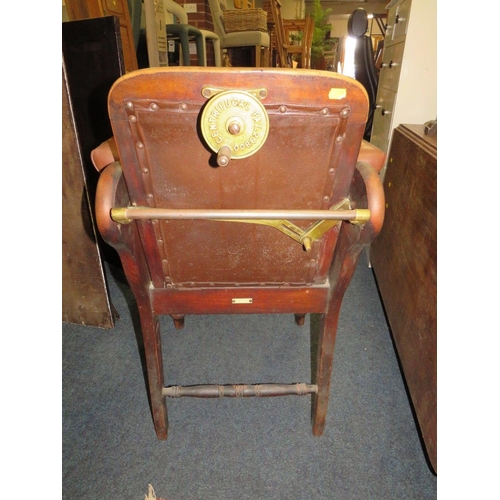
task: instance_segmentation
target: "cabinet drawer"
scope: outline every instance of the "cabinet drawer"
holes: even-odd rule
[[[408,21],[410,10],[411,0],[404,0],[396,9],[396,13],[394,23],[393,36],[393,40],[401,36],[405,36],[407,31]]]
[[[390,45],[404,40],[406,35],[411,5],[411,0],[404,0],[399,2],[395,5],[389,8],[388,12],[386,32],[384,41],[384,45],[386,48]]]
[[[396,92],[398,87],[399,78],[400,74],[404,48],[404,43],[398,43],[384,49],[383,60],[379,80],[379,86]]]
[[[386,28],[386,32],[384,40],[384,46],[386,49],[388,45],[392,42],[393,37],[393,33],[396,17],[396,8],[391,8],[388,12],[387,17]]]
[[[385,141],[389,142],[389,137],[393,114],[394,105],[396,96],[395,92],[380,87],[377,96],[376,105],[378,106],[374,113],[373,126],[371,134],[371,142],[374,144],[381,144]]]

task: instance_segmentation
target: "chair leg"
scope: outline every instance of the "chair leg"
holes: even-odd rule
[[[269,67],[271,66],[270,61],[270,53],[269,48],[265,47],[264,48],[263,52],[262,67]]]
[[[185,316],[183,315],[171,315],[172,319],[173,319],[175,328],[178,330],[180,330],[184,328],[184,324]]]
[[[321,315],[317,357],[316,384],[318,387],[318,393],[313,396],[313,414],[312,418],[313,430],[313,435],[318,437],[323,434],[328,407],[333,360],[334,349],[341,301],[337,300],[335,304],[331,302],[327,312]]]
[[[305,314],[295,314],[295,323],[299,326],[303,326],[305,321]]]
[[[197,54],[198,66],[206,66],[205,53],[206,52],[205,47],[205,42],[204,38],[201,34],[200,36],[195,36],[196,50]]]
[[[221,48],[220,41],[217,37],[217,39],[212,39],[213,41],[215,64],[216,67],[222,67],[221,54]]]
[[[313,395],[313,404],[312,417],[313,435],[318,437],[323,434],[328,406],[335,342],[340,311],[343,297],[354,273],[359,255],[363,246],[356,243],[359,239],[359,229],[352,225],[345,225],[341,228],[337,244],[337,249],[331,267],[329,277],[330,283],[334,283],[331,290],[326,311],[321,316],[317,355],[316,385],[318,386],[318,393]]]
[[[182,56],[182,62],[183,66],[190,66],[190,58],[189,45],[189,41],[187,36],[180,36],[180,40]]]
[[[160,331],[158,316],[154,315],[149,307],[139,307],[146,362],[150,402],[155,429],[158,439],[163,440],[167,439],[168,427],[168,417],[165,397],[161,394],[164,387],[164,378]]]
[[[255,67],[259,68],[260,66],[261,68],[261,53],[262,49],[261,45],[256,45],[255,48]]]

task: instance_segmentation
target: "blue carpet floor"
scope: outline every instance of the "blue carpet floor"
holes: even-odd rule
[[[149,483],[153,485],[157,496],[169,500],[369,500],[424,500],[436,498],[437,478],[427,464],[372,272],[362,257],[343,303],[336,346],[329,410],[324,436],[313,438],[310,423],[310,397],[198,399],[168,399],[170,427],[168,441],[157,441],[150,413],[142,366],[138,318],[134,302],[120,270],[109,264],[106,268],[112,301],[120,317],[112,331],[62,323],[63,349],[63,500],[143,500]],[[168,317],[162,319],[166,384],[226,383],[309,382],[311,378],[311,334],[318,318],[307,316],[304,327],[296,326],[292,315],[187,316],[185,330],[177,331]]]

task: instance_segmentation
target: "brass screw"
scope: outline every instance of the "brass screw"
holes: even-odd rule
[[[236,135],[240,133],[241,132],[241,128],[240,124],[236,121],[234,121],[230,123],[228,127],[228,131],[233,135]]]

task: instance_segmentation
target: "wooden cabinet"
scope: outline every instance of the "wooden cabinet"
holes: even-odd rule
[[[91,18],[110,16],[115,16],[119,19],[121,40],[124,60],[125,71],[128,72],[138,69],[137,59],[129,10],[127,0],[65,0],[69,19],[73,21]]]
[[[383,63],[380,73],[374,118],[370,142],[385,152],[389,151],[392,132],[400,123],[423,123],[437,118],[437,62],[436,58],[437,46],[437,9],[436,0],[393,0],[387,5],[388,13],[386,34],[384,41]],[[385,166],[381,175],[385,176]]]
[[[388,160],[384,186],[386,205],[384,225],[378,238],[372,243],[370,257],[395,344],[410,394],[428,456],[433,468],[437,471],[436,443],[437,365],[436,343],[437,327],[437,137],[425,136],[423,125],[399,125],[394,131]]]

